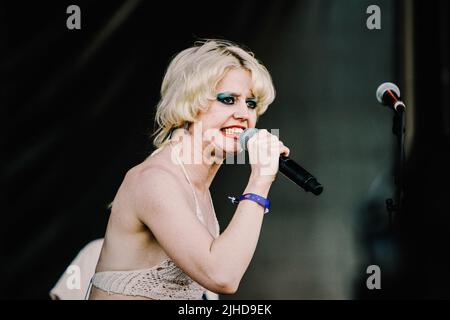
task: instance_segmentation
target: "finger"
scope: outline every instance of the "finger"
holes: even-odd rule
[[[283,144],[284,143],[280,141],[279,147],[280,149],[280,154],[284,155],[284,156],[288,157],[291,152],[291,150]]]
[[[290,154],[290,149],[285,146],[282,141],[279,141],[279,146],[280,154],[284,154],[282,155],[287,156]]]

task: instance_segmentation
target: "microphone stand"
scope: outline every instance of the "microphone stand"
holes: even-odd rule
[[[401,106],[396,109],[394,114],[392,131],[397,140],[394,178],[395,186],[395,192],[394,199],[386,199],[386,206],[389,216],[389,225],[392,227],[398,220],[402,213],[403,208],[404,186],[405,148],[404,150],[405,142],[405,108]]]

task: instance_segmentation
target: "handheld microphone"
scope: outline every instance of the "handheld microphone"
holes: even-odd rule
[[[307,192],[311,192],[315,195],[319,195],[323,192],[323,187],[317,180],[313,175],[308,172],[294,161],[288,157],[280,155],[279,164],[279,171],[282,173],[293,182],[304,189]],[[259,130],[255,128],[250,128],[245,130],[240,135],[240,144],[243,150],[247,150],[247,146],[248,140]]]
[[[404,111],[406,107],[404,103],[400,99],[400,91],[398,87],[393,83],[387,82],[380,85],[377,90],[376,93],[377,100],[382,104],[387,106],[392,109],[398,112]]]

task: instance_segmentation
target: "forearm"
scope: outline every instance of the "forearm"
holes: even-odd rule
[[[219,275],[217,276],[228,283],[238,284],[246,270],[254,254],[260,234],[264,213],[264,208],[260,205],[252,201],[241,201],[238,206],[234,215],[228,226],[220,236],[212,242],[211,251],[213,265]],[[244,193],[254,193],[267,198],[273,179],[267,178],[255,177],[251,176]]]

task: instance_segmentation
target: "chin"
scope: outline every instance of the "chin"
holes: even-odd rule
[[[223,156],[228,156],[236,154],[240,151],[239,140],[235,138],[225,137],[224,136],[221,142],[216,143],[217,150],[223,152]]]
[[[208,148],[210,148],[209,153],[219,159],[224,159],[230,156],[235,155],[241,151],[241,148],[239,144],[239,134],[227,134],[222,130],[217,130],[211,131],[211,135],[209,135],[207,140],[210,144]]]

